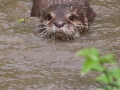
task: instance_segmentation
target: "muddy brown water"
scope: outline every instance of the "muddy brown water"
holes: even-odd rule
[[[84,61],[82,57],[76,57],[75,54],[78,50],[80,50],[84,48],[95,47],[99,50],[102,55],[109,53],[114,53],[116,57],[117,61],[117,66],[120,67],[120,0],[91,0],[91,5],[95,11],[96,11],[97,15],[96,19],[92,25],[90,31],[83,36],[83,37],[70,41],[64,41],[44,39],[40,37],[39,37],[33,32],[36,32],[38,28],[37,27],[39,20],[39,19],[30,17],[30,10],[32,5],[32,1],[30,0],[0,0],[0,90],[96,90],[103,86],[100,84],[93,81],[94,77],[98,75],[95,73],[90,73],[87,75],[83,77],[80,74],[80,70]],[[22,17],[26,19],[26,23],[17,23],[18,19],[22,18]]]

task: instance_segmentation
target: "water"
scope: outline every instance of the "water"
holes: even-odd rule
[[[43,39],[37,36],[36,37],[35,31],[37,30],[37,26],[36,25],[39,21],[38,19],[30,17],[30,12],[32,4],[32,0],[0,0],[0,56],[0,90],[95,90],[103,86],[98,83],[94,82],[94,77],[98,75],[97,74],[93,72],[83,77],[80,74],[80,70],[82,66],[83,61],[84,61],[82,57],[76,57],[75,54],[78,50],[80,50],[84,48],[95,47],[99,50],[102,55],[109,53],[114,53],[116,57],[117,61],[117,66],[120,66],[120,23],[119,25],[120,19],[120,1],[118,0],[91,0],[91,5],[96,13],[97,13],[97,15],[96,19],[92,25],[90,31],[87,33],[81,38],[69,41],[63,41],[55,40]],[[21,24],[16,22],[21,18],[25,18],[26,22]]]

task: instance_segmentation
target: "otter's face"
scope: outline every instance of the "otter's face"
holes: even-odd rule
[[[80,32],[82,32],[84,28],[85,29],[84,25],[85,26],[82,21],[83,18],[82,15],[83,17],[82,13],[80,17],[79,13],[80,14],[79,12],[82,12],[76,8],[75,7],[75,6],[59,5],[53,5],[46,9],[42,16],[42,18],[43,22],[41,22],[45,25],[46,29],[42,32],[42,34],[44,33],[47,37],[51,38],[52,36],[52,38],[65,40],[66,39],[72,39],[72,38],[80,36]]]

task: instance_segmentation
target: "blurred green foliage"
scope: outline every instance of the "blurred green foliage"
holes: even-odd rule
[[[84,75],[89,72],[91,71],[95,71],[100,73],[100,75],[94,79],[97,81],[105,84],[106,84],[106,87],[103,87],[103,90],[120,90],[120,68],[116,67],[117,68],[107,68],[105,64],[107,63],[111,64],[111,65],[116,63],[116,62],[115,58],[113,54],[109,54],[102,56],[100,56],[100,54],[96,48],[92,48],[88,49],[86,48],[77,52],[77,56],[82,56],[86,59],[85,60],[83,64],[82,70],[81,71],[82,75]]]
[[[25,19],[24,18],[20,18],[20,19],[16,21],[19,23],[25,22]]]

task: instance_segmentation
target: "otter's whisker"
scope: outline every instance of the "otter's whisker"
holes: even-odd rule
[[[75,34],[75,31],[72,31],[72,36],[76,35]]]
[[[69,34],[70,37],[74,36],[73,35],[72,31],[70,31]]]
[[[42,23],[37,24],[40,26],[46,26]]]
[[[50,31],[48,29],[47,32],[46,31],[45,36],[47,36],[48,38]]]
[[[72,37],[71,32],[67,32],[67,35],[70,39],[71,35]]]
[[[41,27],[43,28],[38,28],[39,30],[46,29],[46,27]]]
[[[45,30],[40,33],[41,34],[46,33],[48,31],[46,30]]]
[[[48,38],[52,36],[52,34],[53,34],[51,29],[48,29],[46,35]]]

